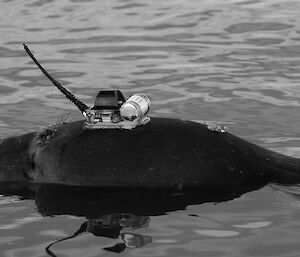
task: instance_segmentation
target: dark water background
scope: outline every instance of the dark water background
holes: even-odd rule
[[[134,93],[144,92],[152,99],[151,115],[203,121],[218,121],[227,126],[232,133],[268,148],[295,157],[300,157],[300,114],[299,110],[300,88],[300,1],[260,0],[167,0],[163,1],[111,0],[100,1],[86,0],[41,0],[37,1],[1,0],[0,8],[0,136],[14,135],[36,130],[57,122],[80,119],[80,113],[59,93],[30,61],[20,43],[27,43],[49,72],[82,100],[91,105],[99,89],[115,88],[122,90],[127,97]],[[184,210],[170,212],[165,215],[151,216],[149,227],[129,230],[133,233],[152,237],[152,242],[142,247],[128,248],[119,255],[128,256],[300,256],[300,204],[298,187],[280,189],[269,186],[228,202],[191,205]],[[30,257],[45,256],[45,247],[56,240],[73,234],[86,219],[70,215],[59,215],[44,218],[37,210],[33,200],[20,200],[15,196],[4,197],[0,198],[0,256],[11,257]],[[122,240],[94,236],[90,233],[82,233],[77,237],[53,246],[53,251],[59,256],[114,256],[119,254],[102,250]]]

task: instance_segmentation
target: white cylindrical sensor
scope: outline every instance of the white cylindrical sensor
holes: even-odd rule
[[[121,106],[120,110],[120,114],[122,118],[126,120],[133,121],[142,117],[146,115],[149,110],[150,106],[150,100],[146,95],[142,94],[134,94]]]

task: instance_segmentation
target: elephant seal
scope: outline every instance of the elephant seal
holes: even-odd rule
[[[15,182],[21,184],[51,184],[86,187],[151,188],[160,188],[180,190],[187,189],[234,189],[241,188],[245,191],[260,187],[270,183],[295,184],[300,182],[300,160],[268,150],[244,140],[231,134],[224,129],[214,129],[206,125],[184,120],[163,118],[155,118],[149,119],[146,115],[149,109],[147,99],[139,96],[129,102],[125,101],[118,91],[101,92],[96,99],[94,107],[90,108],[79,100],[47,73],[34,57],[26,45],[24,45],[26,51],[43,72],[64,95],[74,103],[87,119],[85,120],[51,126],[43,131],[31,133],[25,135],[3,139],[0,146],[0,182]],[[124,118],[119,115],[125,103]]]
[[[209,130],[206,125],[177,119],[157,118],[152,118],[149,124],[130,130],[107,129],[88,130],[84,128],[84,121],[79,121],[53,126],[38,133],[31,133],[17,137],[13,137],[2,140],[0,147],[0,181],[21,181],[31,183],[60,184],[74,186],[105,187],[158,187],[179,189],[184,188],[234,188],[246,186],[251,187],[263,186],[268,183],[295,184],[300,182],[300,160],[268,150],[244,140],[229,133],[220,133]]]

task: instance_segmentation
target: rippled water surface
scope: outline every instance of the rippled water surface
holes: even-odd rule
[[[300,111],[300,28],[300,1],[254,0],[167,0],[163,1],[133,0],[94,1],[90,0],[45,0],[33,1],[1,0],[0,5],[0,136],[6,136],[20,134],[39,129],[56,122],[80,119],[80,113],[62,96],[30,61],[21,44],[27,43],[35,55],[53,76],[85,102],[91,105],[99,89],[115,88],[122,90],[127,97],[136,92],[146,93],[152,100],[151,115],[203,121],[218,121],[227,126],[232,133],[268,148],[296,157],[300,157]],[[114,250],[127,244],[120,255],[129,256],[300,256],[300,229],[299,225],[300,211],[299,188],[266,187],[261,190],[249,193],[233,200],[216,204],[210,203],[190,205],[185,209],[171,211],[164,215],[145,215],[141,217],[148,222],[145,226],[130,227],[117,238],[98,236],[86,231],[73,238],[55,244],[51,249],[57,256],[105,256],[118,255],[109,248],[119,243]],[[46,256],[45,248],[52,242],[70,236],[80,228],[91,224],[91,220],[71,214],[48,216],[43,216],[33,200],[20,200],[15,196],[4,197],[0,198],[0,255],[8,257],[17,256],[27,257]]]

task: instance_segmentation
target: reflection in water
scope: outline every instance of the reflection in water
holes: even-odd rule
[[[125,251],[130,255],[138,255],[150,249],[154,257],[160,252],[159,248],[168,250],[165,255],[170,256],[172,249],[179,247],[183,251],[195,254],[202,250],[207,253],[218,252],[217,257],[225,248],[228,239],[233,251],[237,250],[240,254],[245,250],[251,251],[248,240],[252,240],[256,246],[266,250],[260,243],[265,234],[272,236],[274,245],[280,242],[281,238],[273,237],[279,233],[292,233],[297,234],[296,229],[290,230],[288,223],[284,226],[283,220],[291,215],[285,205],[297,203],[285,195],[285,201],[278,201],[278,189],[265,188],[260,192],[255,193],[257,197],[249,196],[237,199],[242,193],[207,191],[176,192],[156,190],[104,189],[56,186],[50,185],[33,185],[29,188],[14,184],[9,188],[1,185],[1,193],[5,195],[17,194],[24,199],[31,199],[35,201],[36,209],[45,218],[39,217],[33,220],[39,228],[36,239],[27,236],[29,227],[17,226],[14,231],[24,231],[25,244],[44,241],[44,243],[35,245],[35,253],[41,255],[41,251],[46,250],[49,256],[62,256],[70,251],[77,248],[77,244],[90,235],[88,241],[94,241],[91,245],[87,242],[87,248],[82,249],[82,253],[75,256],[83,256],[85,251],[99,253],[111,252],[118,253]],[[32,256],[33,252],[24,253],[26,247],[10,252],[12,256]],[[56,229],[60,229],[57,233],[52,232],[52,236],[44,240],[39,237]],[[58,220],[58,215],[64,227],[68,223],[69,229],[66,230],[52,220]],[[299,187],[288,187],[292,194],[299,194]],[[80,217],[80,223],[72,221],[75,217]],[[128,249],[136,249],[132,253]],[[298,239],[288,239],[292,242]],[[217,205],[208,203],[220,203]],[[43,223],[49,224],[43,227]],[[104,245],[102,239],[106,239]],[[5,204],[10,204],[7,200]]]
[[[83,222],[78,230],[72,235],[58,239],[47,246],[45,251],[51,256],[58,256],[54,253],[53,246],[76,237],[84,233],[90,233],[97,237],[101,237],[114,239],[111,246],[103,247],[103,250],[118,253],[122,252],[127,248],[138,248],[143,246],[152,242],[152,236],[131,232],[139,229],[148,227],[150,222],[150,216],[163,215],[171,211],[184,210],[189,205],[211,202],[219,202],[231,200],[250,190],[245,188],[240,190],[228,191],[221,190],[217,191],[174,191],[159,189],[153,189],[149,190],[141,189],[131,189],[105,188],[107,189],[75,187],[59,185],[41,184],[30,185],[1,183],[1,193],[5,195],[18,195],[23,198],[36,200],[35,202],[38,212],[44,216],[70,215],[82,217],[86,217],[87,221]],[[195,232],[200,234],[199,230]],[[114,240],[118,240],[117,244]]]
[[[133,233],[125,232],[121,232],[121,230],[132,229],[136,229],[149,226],[150,218],[143,216],[137,216],[133,214],[112,214],[100,216],[96,219],[91,219],[83,223],[77,231],[72,235],[62,239],[56,241],[52,243],[46,247],[46,252],[51,256],[56,256],[50,249],[53,245],[58,243],[75,237],[79,235],[84,232],[88,232],[98,237],[104,237],[114,239],[120,238],[122,242],[114,244],[113,246],[103,248],[104,250],[119,253],[123,252],[127,248],[136,248],[141,247],[149,243],[151,243],[152,239],[150,236],[141,235]]]

